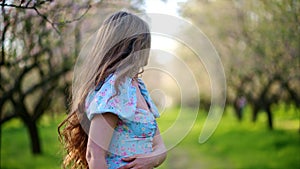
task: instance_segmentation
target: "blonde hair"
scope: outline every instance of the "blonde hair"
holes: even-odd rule
[[[70,115],[60,124],[58,129],[61,140],[64,143],[67,154],[64,160],[63,167],[79,168],[77,167],[89,168],[85,158],[86,148],[88,138],[89,122],[87,119],[84,106],[86,97],[90,91],[95,89],[100,86],[109,75],[114,73],[116,76],[115,84],[114,86],[117,91],[114,96],[118,95],[120,91],[119,91],[118,87],[125,78],[126,76],[132,78],[137,75],[142,68],[146,65],[148,60],[151,41],[150,31],[147,23],[136,15],[126,12],[121,11],[113,14],[106,19],[97,33],[93,48],[85,57],[79,57],[74,70],[74,76],[72,88],[72,101]],[[61,132],[62,125],[64,127]]]

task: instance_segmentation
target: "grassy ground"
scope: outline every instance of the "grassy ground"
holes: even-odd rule
[[[2,126],[1,154],[1,169],[51,169],[60,168],[61,158],[61,147],[58,140],[57,128],[58,122],[57,118],[53,118],[49,116],[45,116],[41,121],[43,123],[39,125],[39,131],[41,138],[41,142],[43,151],[43,155],[32,155],[30,150],[30,146],[29,137],[26,129],[23,125],[19,120],[12,120]]]
[[[237,121],[229,108],[225,113],[219,126],[211,138],[203,144],[198,144],[198,138],[206,116],[200,112],[192,129],[182,141],[178,139],[183,133],[182,129],[189,125],[193,119],[192,114],[189,109],[181,111],[183,115],[178,119],[178,109],[167,110],[158,121],[164,139],[168,147],[170,148],[167,159],[160,169],[197,169],[201,168],[210,169],[282,169],[286,168],[297,169],[300,165],[300,154],[299,111],[294,108],[287,108],[283,106],[277,106],[275,112],[274,131],[269,131],[266,126],[266,119],[264,114],[260,114],[257,123],[250,122],[250,114],[246,109],[244,121],[241,123]],[[29,141],[26,130],[18,120],[13,120],[2,126],[1,161],[1,169],[56,169],[60,168],[62,150],[58,140],[57,131],[57,126],[62,117],[55,117],[45,116],[41,121],[39,125],[42,142],[43,154],[37,156],[31,155],[29,147]],[[179,124],[171,125],[175,119],[179,120]],[[175,144],[175,139],[179,140],[179,144]]]

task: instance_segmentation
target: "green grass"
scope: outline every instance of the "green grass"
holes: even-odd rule
[[[184,129],[188,127],[194,119],[191,110],[184,109],[179,119],[178,109],[171,109],[165,112],[158,121],[163,137],[169,149],[167,160],[159,169],[199,169],[199,168],[212,169],[283,169],[287,168],[296,169],[300,167],[300,152],[299,111],[293,107],[277,106],[274,112],[274,124],[275,130],[271,131],[267,130],[265,114],[259,114],[257,123],[252,123],[250,113],[246,110],[243,122],[238,122],[234,116],[231,109],[227,109],[217,129],[207,142],[199,144],[198,139],[205,117],[205,113],[199,113],[197,118],[195,124],[189,133],[181,140],[181,136],[185,133]],[[34,156],[30,154],[29,141],[26,130],[18,120],[13,120],[7,123],[2,126],[1,164],[0,168],[15,169],[31,168],[32,169],[53,169],[60,168],[62,149],[59,143],[57,133],[57,125],[61,121],[61,117],[56,117],[44,116],[39,125],[40,133],[42,141],[43,155]],[[176,118],[179,123],[171,126]]]
[[[41,138],[41,142],[43,153],[42,155],[34,155],[31,153],[29,136],[27,130],[19,120],[15,119],[7,123],[2,126],[1,154],[1,169],[56,169],[60,168],[62,149],[58,139],[57,128],[58,123],[62,119],[55,118],[57,117],[44,116],[39,125],[39,133]]]
[[[274,113],[275,117],[274,122],[275,130],[271,131],[267,129],[267,120],[265,114],[261,113],[258,117],[258,121],[254,123],[251,122],[250,110],[245,111],[245,117],[243,122],[238,122],[236,118],[234,117],[232,109],[228,109],[224,115],[217,129],[209,140],[203,144],[198,144],[198,138],[206,116],[202,113],[199,113],[196,123],[191,131],[183,141],[168,153],[168,159],[162,167],[162,169],[172,168],[173,169],[180,169],[184,168],[189,169],[196,169],[200,168],[213,169],[282,169],[292,168],[295,169],[300,168],[300,144],[299,121],[299,109],[297,110],[293,107],[288,108],[279,106]],[[160,127],[165,131],[170,125],[164,125],[164,121],[172,118],[175,119],[173,112],[166,112],[166,117],[163,116],[159,121]],[[164,139],[167,143],[168,140],[174,138],[166,137]],[[188,125],[188,120],[181,126]],[[186,118],[188,118],[188,111],[182,111],[187,113]]]

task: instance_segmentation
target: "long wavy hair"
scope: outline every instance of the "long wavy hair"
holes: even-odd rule
[[[59,136],[67,152],[63,162],[63,168],[88,168],[88,164],[86,160],[86,152],[88,139],[88,135],[90,123],[85,113],[85,100],[89,92],[99,87],[110,74],[115,73],[116,76],[115,85],[116,92],[114,96],[119,94],[118,86],[124,79],[127,75],[132,78],[137,75],[148,62],[151,38],[148,24],[141,18],[131,13],[121,11],[113,14],[104,20],[95,37],[95,40],[90,51],[81,52],[74,69],[74,77],[72,87],[72,94],[70,112],[67,117],[58,127]]]

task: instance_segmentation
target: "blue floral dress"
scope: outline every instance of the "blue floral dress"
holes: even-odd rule
[[[157,124],[155,118],[159,117],[159,113],[149,94],[143,81],[139,78],[138,81],[138,85],[141,93],[148,105],[150,111],[145,110],[137,107],[137,103],[136,88],[132,84],[132,78],[126,77],[125,81],[119,85],[120,94],[110,99],[116,92],[114,86],[116,75],[112,74],[107,77],[104,83],[99,90],[95,90],[90,92],[86,99],[85,105],[87,117],[91,120],[95,114],[99,114],[109,112],[115,114],[119,117],[119,120],[113,134],[106,159],[109,169],[116,169],[128,163],[121,160],[122,158],[136,154],[146,154],[152,152],[152,142],[157,128]],[[100,130],[98,134],[102,134]]]

